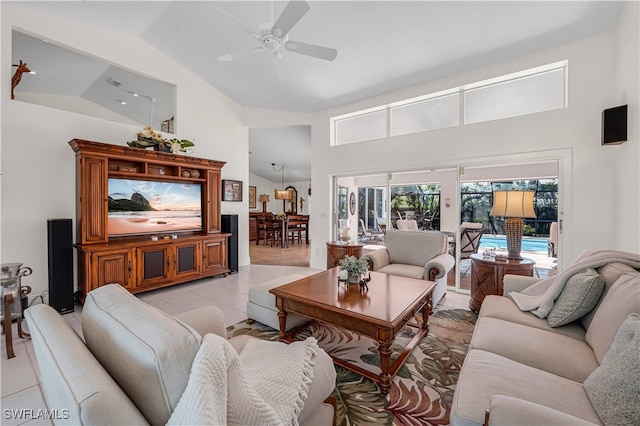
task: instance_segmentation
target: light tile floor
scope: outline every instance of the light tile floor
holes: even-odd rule
[[[215,305],[224,312],[226,326],[231,325],[246,319],[246,305],[250,287],[291,273],[302,274],[312,274],[320,270],[303,267],[260,265],[241,266],[239,273],[222,278],[205,279],[140,294],[139,299],[170,314],[175,314],[206,305]],[[15,358],[7,359],[4,335],[2,338],[0,371],[1,411],[0,424],[5,425],[27,424],[32,425],[52,425],[51,421],[41,417],[42,412],[46,407],[38,382],[37,364],[30,340],[14,339]],[[468,309],[469,296],[449,291],[446,296],[442,299],[439,306],[453,308]],[[81,335],[81,308],[76,306],[75,312],[64,315],[69,324]],[[13,335],[17,337],[17,329],[14,323]]]

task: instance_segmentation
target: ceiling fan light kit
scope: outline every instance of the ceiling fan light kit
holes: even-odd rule
[[[285,7],[281,14],[272,26],[268,23],[262,25],[256,30],[217,6],[215,7],[233,20],[250,29],[250,35],[260,41],[263,45],[254,48],[244,49],[216,57],[220,62],[227,62],[261,52],[268,51],[272,53],[278,78],[282,81],[288,80],[290,76],[287,64],[282,49],[292,52],[329,61],[333,61],[337,56],[337,50],[332,48],[288,40],[288,33],[310,9],[307,1],[292,0]]]

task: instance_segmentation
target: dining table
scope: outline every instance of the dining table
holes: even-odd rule
[[[305,243],[309,245],[309,235],[308,231],[309,217],[308,215],[295,215],[279,216],[275,215],[270,218],[265,218],[265,245],[267,239],[271,235],[272,243],[276,241],[276,245],[283,248],[287,248],[289,245],[289,232],[304,232],[305,238]]]

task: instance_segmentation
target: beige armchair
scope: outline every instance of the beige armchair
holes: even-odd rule
[[[446,235],[436,232],[387,230],[384,249],[375,250],[364,255],[369,262],[373,271],[419,279],[431,280],[436,282],[436,287],[433,291],[432,295],[433,307],[437,304],[446,292],[447,284],[447,274],[454,267],[455,259],[448,252],[448,239]]]

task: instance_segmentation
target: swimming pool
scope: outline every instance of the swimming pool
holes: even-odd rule
[[[539,252],[548,253],[548,239],[544,238],[528,237],[523,237],[521,248],[522,251]],[[489,235],[482,235],[480,243],[480,249],[493,248],[505,250],[507,249],[506,238],[505,236]]]

